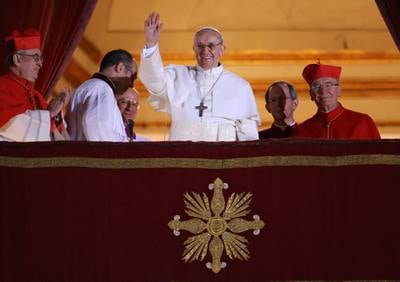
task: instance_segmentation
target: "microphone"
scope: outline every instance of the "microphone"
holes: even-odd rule
[[[129,119],[126,122],[128,137],[131,139],[135,139],[135,137],[133,131],[134,126],[135,122],[133,120]]]

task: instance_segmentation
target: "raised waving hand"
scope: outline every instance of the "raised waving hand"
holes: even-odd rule
[[[162,30],[162,25],[163,25],[160,21],[160,17],[158,13],[152,12],[145,21],[144,24],[144,28],[146,39],[146,47],[148,48],[158,44],[159,39],[161,30]]]

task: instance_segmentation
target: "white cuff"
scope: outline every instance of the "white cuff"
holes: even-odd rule
[[[142,52],[142,56],[145,58],[147,58],[151,56],[156,50],[158,48],[158,44],[157,44],[153,46],[148,48],[143,48]]]

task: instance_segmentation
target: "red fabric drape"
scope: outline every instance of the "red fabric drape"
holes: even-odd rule
[[[106,143],[98,142],[0,143],[0,281],[81,282],[181,281],[200,282],[331,281],[400,280],[400,226],[398,222],[400,211],[400,140],[357,141],[279,140],[267,141],[206,143],[180,142]],[[223,193],[226,200],[232,193],[252,192],[253,196],[250,206],[251,213],[242,217],[251,220],[256,213],[267,224],[256,237],[250,230],[239,234],[247,238],[250,257],[249,261],[230,260],[224,252],[222,259],[228,266],[215,275],[204,265],[211,260],[209,252],[203,261],[183,262],[181,258],[184,249],[183,242],[193,234],[182,229],[180,237],[175,237],[166,224],[178,213],[184,221],[192,217],[185,214],[183,194],[187,192],[205,193],[210,199],[212,192],[207,187],[217,176],[230,185]]]
[[[98,0],[68,0],[63,1],[43,0],[34,1],[26,0],[15,0],[3,5],[0,14],[2,21],[0,29],[2,39],[14,29],[24,29],[28,27],[35,27],[42,33],[42,51],[45,61],[35,88],[45,96],[49,96],[57,81],[65,69],[72,54],[79,42]],[[3,47],[0,54],[3,61],[4,60],[6,52]],[[0,70],[2,74],[6,71],[6,67],[2,64]]]
[[[400,1],[396,0],[375,0],[377,5],[388,28],[392,36],[392,37],[400,51]]]

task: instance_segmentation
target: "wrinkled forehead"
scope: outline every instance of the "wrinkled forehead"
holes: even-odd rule
[[[204,40],[208,40],[208,41],[212,40],[217,41],[222,43],[223,41],[223,39],[221,33],[217,30],[211,27],[205,27],[207,28],[203,28],[196,32],[194,38],[194,43],[200,42]]]
[[[325,83],[329,82],[336,83],[339,81],[335,78],[331,77],[321,77],[317,79],[312,82],[313,85],[318,84]]]
[[[128,88],[121,96],[121,97],[131,100],[137,100],[138,98],[138,93],[135,89],[131,88]]]

